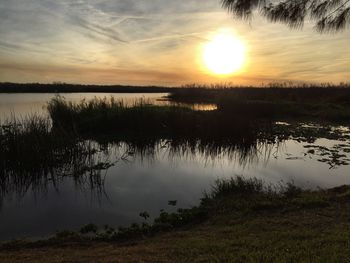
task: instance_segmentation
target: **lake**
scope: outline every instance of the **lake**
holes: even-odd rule
[[[319,138],[312,142],[306,142],[295,138],[269,143],[257,141],[248,152],[243,153],[239,148],[222,147],[218,150],[208,146],[197,144],[192,147],[187,145],[175,146],[169,141],[160,140],[153,145],[141,149],[124,142],[101,145],[94,141],[87,143],[97,150],[90,158],[81,161],[96,164],[105,163],[109,165],[98,171],[88,171],[78,178],[69,175],[71,162],[67,164],[61,176],[54,177],[46,176],[29,180],[14,174],[3,176],[0,187],[0,238],[4,240],[27,237],[32,238],[48,237],[56,231],[67,230],[76,230],[87,223],[94,223],[98,225],[125,226],[135,222],[142,222],[139,213],[147,210],[152,217],[158,216],[160,210],[174,211],[178,208],[187,208],[198,204],[205,190],[210,190],[211,185],[218,179],[229,178],[237,175],[260,178],[269,184],[281,184],[291,182],[303,188],[328,188],[350,183],[350,153],[350,140],[345,136],[339,139]],[[50,94],[0,94],[0,115],[7,117],[11,115],[24,116],[30,113],[46,114],[43,108],[54,95]],[[168,103],[160,99],[167,94],[105,94],[81,93],[64,95],[69,101],[78,101],[84,98],[89,99],[96,97],[114,96],[129,102],[142,98],[148,99],[153,103]],[[346,134],[350,133],[348,127],[334,127]],[[168,200],[178,200],[177,207],[168,206]],[[289,125],[283,122],[276,125]]]
[[[19,117],[23,117],[29,114],[37,113],[42,114],[46,113],[45,109],[48,101],[56,96],[58,94],[46,93],[18,93],[16,94],[0,94],[0,119],[4,119],[9,117],[14,114]],[[112,96],[117,100],[122,100],[129,105],[138,100],[143,99],[151,103],[162,104],[167,103],[161,99],[167,95],[166,93],[125,93],[121,94],[109,93],[66,93],[64,94],[59,94],[62,96],[68,101],[74,102],[78,102],[83,99],[90,100],[95,98],[108,98]]]

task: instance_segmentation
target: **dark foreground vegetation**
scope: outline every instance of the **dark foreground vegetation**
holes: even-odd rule
[[[148,222],[148,212],[139,213],[146,221],[142,224],[134,224],[127,228],[115,229],[109,226],[98,227],[92,224],[85,226],[78,232],[65,231],[48,240],[32,242],[26,241],[15,241],[2,244],[0,251],[0,262],[72,262],[238,262],[349,262],[350,256],[349,233],[350,235],[349,210],[350,187],[344,186],[327,190],[302,190],[291,184],[276,186],[269,186],[258,180],[237,177],[230,180],[217,182],[209,193],[204,194],[199,206],[188,209],[180,209],[175,213],[168,213],[163,210],[153,223]]]

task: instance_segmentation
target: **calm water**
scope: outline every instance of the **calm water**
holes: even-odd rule
[[[48,101],[56,96],[56,94],[48,93],[28,93],[24,94],[0,94],[0,120],[8,118],[14,115],[18,117],[23,117],[29,114],[47,114],[46,107]],[[65,93],[60,95],[64,97],[67,101],[78,102],[83,99],[90,100],[96,98],[108,98],[113,97],[117,100],[123,100],[124,103],[131,104],[141,99],[154,104],[160,105],[171,104],[163,98],[169,94],[165,93]],[[216,109],[216,106],[212,104],[195,104],[190,106],[197,110],[212,110]]]
[[[9,117],[14,114],[17,116],[25,116],[29,114],[37,113],[42,114],[46,114],[46,110],[47,102],[52,98],[56,96],[56,94],[48,93],[25,93],[21,94],[0,94],[0,118],[3,119]],[[144,99],[153,103],[160,104],[164,104],[167,102],[160,100],[168,94],[164,93],[96,93],[64,93],[66,94],[61,94],[67,101],[78,102],[84,99],[89,100],[95,98],[95,97],[100,98],[110,97],[113,96],[116,100],[120,99],[127,103],[132,103],[140,99]]]
[[[204,190],[208,190],[217,178],[227,178],[237,175],[260,178],[269,183],[293,182],[297,185],[306,188],[326,188],[350,183],[350,166],[346,165],[350,158],[350,141],[329,140],[320,138],[313,143],[299,142],[295,140],[287,140],[278,144],[267,144],[257,143],[248,155],[244,155],[238,150],[223,149],[220,153],[201,147],[175,149],[168,143],[163,140],[150,149],[142,150],[132,150],[126,143],[110,144],[94,155],[93,162],[107,162],[114,165],[96,175],[87,174],[77,180],[70,177],[61,177],[54,180],[48,178],[41,182],[31,182],[5,181],[7,191],[2,193],[0,201],[0,239],[4,240],[23,237],[43,237],[53,234],[56,230],[77,229],[83,225],[92,222],[99,225],[108,224],[112,226],[127,225],[141,220],[139,213],[147,210],[153,217],[158,215],[161,208],[170,211],[175,209],[168,206],[168,200],[178,200],[178,206],[183,208],[197,205]],[[44,113],[42,107],[53,94],[30,94],[0,95],[0,113],[6,116],[10,113],[21,114],[38,111]],[[116,94],[120,98],[132,100],[143,97],[149,98],[155,101],[165,94]],[[72,94],[65,97],[71,100],[79,100],[84,97],[91,99],[98,94]],[[332,155],[336,150],[343,163],[332,163]],[[328,163],[323,157],[328,156]],[[345,133],[349,131],[343,127]],[[92,143],[98,148],[98,144]]]

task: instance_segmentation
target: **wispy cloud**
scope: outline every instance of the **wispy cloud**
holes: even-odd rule
[[[348,42],[350,35],[349,31],[335,35],[318,35],[308,25],[302,31],[291,31],[284,26],[271,24],[261,19],[253,20],[251,25],[244,22],[235,20],[222,10],[219,1],[206,0],[76,0],[0,0],[0,69],[0,81],[18,81],[21,77],[23,81],[51,81],[58,80],[74,82],[92,81],[96,83],[144,83],[161,84],[193,82],[233,82],[250,83],[273,80],[346,81],[350,80],[350,46]],[[238,76],[226,79],[217,79],[205,72],[201,66],[200,47],[219,28],[232,28],[248,45],[248,63],[245,70]]]

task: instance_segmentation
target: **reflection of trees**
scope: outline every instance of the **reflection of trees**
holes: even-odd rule
[[[111,165],[104,153],[94,145],[87,141],[78,141],[61,147],[50,146],[50,150],[44,151],[42,155],[36,156],[28,151],[28,155],[21,155],[21,160],[15,155],[8,155],[4,158],[1,158],[0,167],[0,201],[7,196],[15,196],[21,198],[30,190],[36,195],[46,194],[48,187],[54,187],[58,192],[60,184],[66,179],[72,178],[77,188],[88,189],[99,197],[104,193],[104,182],[105,178],[102,171],[106,171]]]

